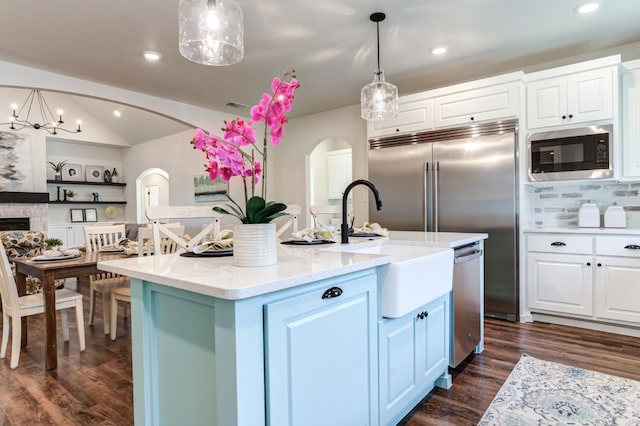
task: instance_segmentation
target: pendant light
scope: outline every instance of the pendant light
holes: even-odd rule
[[[361,115],[363,119],[376,121],[383,120],[397,116],[398,110],[398,90],[396,86],[385,81],[384,72],[380,67],[380,48],[379,23],[385,19],[386,15],[381,12],[377,12],[370,15],[370,20],[376,23],[377,33],[377,69],[374,73],[374,79],[361,90]]]
[[[179,49],[182,56],[191,61],[204,65],[221,66],[235,64],[242,60],[244,54],[243,31],[243,17],[241,7],[233,0],[180,0],[178,8],[179,22]]]

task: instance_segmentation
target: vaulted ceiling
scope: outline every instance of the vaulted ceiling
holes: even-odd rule
[[[0,27],[0,59],[144,93],[229,112],[235,112],[224,104],[231,101],[249,105],[255,104],[272,79],[286,69],[295,68],[302,87],[296,94],[296,103],[292,117],[358,104],[360,89],[372,79],[376,64],[375,25],[368,18],[372,12],[383,11],[388,18],[380,24],[381,64],[387,78],[404,94],[525,68],[539,64],[640,41],[640,0],[600,0],[601,8],[592,14],[580,15],[573,12],[580,0],[286,0],[238,0],[244,14],[245,57],[239,64],[225,67],[214,67],[195,64],[183,58],[178,51],[178,0],[55,0],[21,0],[2,2],[3,23]],[[147,63],[142,56],[145,50],[157,51],[163,56],[158,63]],[[448,53],[434,57],[428,49],[442,45],[448,47]],[[248,110],[234,110],[245,116]]]

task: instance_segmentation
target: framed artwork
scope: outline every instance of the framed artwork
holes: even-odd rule
[[[71,221],[72,222],[83,222],[84,220],[84,214],[83,209],[70,209]]]
[[[68,163],[64,165],[62,176],[62,180],[75,181],[84,181],[83,165],[79,164],[72,164]]]
[[[228,201],[228,182],[224,182],[219,176],[215,181],[211,181],[208,174],[194,175],[194,198],[196,202],[221,202]]]
[[[103,166],[99,166],[87,165],[86,168],[87,175],[87,179],[85,179],[89,182],[104,182],[104,173],[105,169]]]
[[[29,192],[33,191],[33,187],[32,144],[30,143],[29,136],[10,132],[0,131],[0,191],[17,192]]]
[[[97,216],[97,209],[95,208],[87,208],[85,209],[84,210],[84,221],[87,222],[96,222],[98,221]]]

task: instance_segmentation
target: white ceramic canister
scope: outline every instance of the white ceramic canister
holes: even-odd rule
[[[624,210],[622,206],[609,206],[605,212],[604,219],[604,223],[605,227],[610,228],[626,228],[626,215]]]
[[[579,227],[587,227],[600,228],[600,213],[598,208],[596,204],[589,203],[585,203],[580,207],[579,212]]]

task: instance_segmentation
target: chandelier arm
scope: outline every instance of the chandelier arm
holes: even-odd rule
[[[46,124],[47,126],[52,125],[56,126],[52,123],[55,123],[55,117],[52,112],[46,100],[42,94],[40,90],[38,90],[38,95],[40,103],[41,113],[43,117],[47,122]]]
[[[9,125],[11,130],[17,131],[26,128],[32,128],[38,130],[42,129],[53,135],[58,134],[58,130],[62,130],[69,133],[78,133],[82,132],[79,121],[77,130],[69,130],[61,127],[57,124],[64,124],[61,113],[57,122],[53,113],[40,89],[31,89],[25,101],[18,111],[13,113],[11,122],[0,123],[0,125]],[[38,123],[34,123],[29,120],[34,101],[37,95],[38,105],[41,117],[44,121],[42,124]],[[17,118],[26,110],[26,115],[24,119]]]

